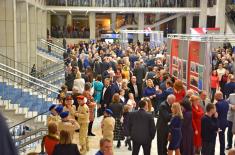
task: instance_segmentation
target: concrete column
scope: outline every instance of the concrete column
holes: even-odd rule
[[[159,13],[154,16],[156,16],[155,21],[161,20],[160,19],[160,13]],[[155,29],[156,31],[160,31],[160,25],[158,26],[156,26]]]
[[[41,28],[42,34],[42,38],[45,39],[47,38],[47,11],[43,10],[42,13],[42,30]]]
[[[182,17],[178,17],[176,20],[177,23],[176,28],[176,32],[177,34],[181,34],[182,32]]]
[[[111,29],[112,31],[116,31],[116,13],[111,13],[111,21],[110,19],[111,23]]]
[[[138,30],[144,30],[144,13],[139,13],[138,20]],[[142,44],[144,40],[144,34],[142,33],[143,34],[138,34],[138,39]]]
[[[16,11],[16,1],[14,0],[1,0],[0,3],[0,53],[14,60],[17,60],[16,53]],[[14,62],[10,62],[0,57],[0,62],[6,64],[11,67],[16,67],[16,65]]]
[[[67,27],[68,25],[72,26],[72,16],[69,12],[67,15],[66,22]]]
[[[49,31],[50,36],[51,34],[51,13],[49,12],[47,12],[47,28]]]
[[[40,39],[44,38],[43,37],[42,29],[43,31],[42,21],[43,19],[42,10],[38,8],[36,10],[37,24],[36,28],[37,34],[36,32],[37,38],[37,45],[41,44],[40,43]],[[36,59],[37,63],[37,68],[39,68],[43,66],[43,58],[41,56],[37,55],[37,61]],[[46,20],[45,17],[44,20]]]
[[[16,5],[16,12],[17,32],[17,60],[27,66],[29,66],[29,19],[28,3],[24,2],[17,2]],[[26,73],[29,73],[29,69],[26,68],[20,65],[17,68],[17,69]]]
[[[192,14],[188,14],[186,17],[186,34],[190,34],[190,28],[192,28],[193,24],[193,15]],[[178,24],[177,23],[177,25],[178,25]]]
[[[96,14],[94,12],[90,12],[89,16],[89,20],[90,34],[90,39],[96,39],[96,34],[95,36],[96,32]]]
[[[30,59],[29,64],[30,67],[34,65],[32,64],[36,64],[37,67],[37,55],[36,51],[37,45],[37,31],[35,31],[37,27],[37,22],[36,11],[36,7],[34,6],[30,6],[29,9],[29,31],[30,37],[29,35],[30,41],[29,39],[30,45],[29,61]]]
[[[207,26],[207,4],[208,0],[200,0],[200,8],[201,10],[199,16],[199,27],[202,28],[206,28]]]
[[[225,7],[226,3],[225,0],[217,0],[216,9],[216,22],[215,27],[219,27],[220,29],[220,33],[224,33],[225,31]]]

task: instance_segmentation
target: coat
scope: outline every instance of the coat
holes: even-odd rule
[[[172,114],[170,106],[167,102],[167,101],[163,102],[162,102],[159,107],[159,117],[157,121],[157,130],[163,131],[164,133],[168,133],[169,129],[168,124],[168,122],[170,122]]]
[[[181,155],[194,155],[194,146],[193,135],[194,131],[193,133],[192,118],[192,111],[187,110],[189,111],[184,111],[183,113],[183,117],[182,130],[181,128],[182,132],[182,136],[181,147],[180,149]]]
[[[94,92],[94,99],[97,104],[99,104],[101,100],[103,87],[104,87],[103,83],[99,81],[95,81],[93,82]]]
[[[135,68],[133,71],[133,75],[136,76],[137,80],[137,83],[142,85],[143,81],[143,80],[145,77],[146,72],[144,68],[144,67],[141,66],[140,68]]]
[[[218,114],[218,118],[219,128],[223,130],[228,126],[227,116],[229,108],[229,104],[226,100],[222,99],[224,100],[220,100],[214,105],[216,105],[216,109]]]
[[[101,98],[101,105],[104,106],[106,104],[108,108],[110,104],[112,99],[111,90],[111,86],[108,86],[105,92],[104,93],[104,88],[105,88],[104,86],[102,91]]]
[[[64,154],[71,155],[80,155],[80,153],[78,149],[77,144],[57,144],[55,147],[54,152],[53,150],[53,155],[66,155]]]
[[[106,117],[102,120],[101,125],[103,138],[106,138],[110,140],[111,141],[113,141],[114,133],[113,133],[115,125],[115,121],[113,117],[109,116],[111,117]]]
[[[70,123],[72,122],[66,122],[62,121],[58,123],[58,130],[59,132],[63,130],[68,131],[70,134],[72,138],[73,138],[73,137],[75,130],[79,129],[79,125],[76,121],[75,124]]]
[[[112,84],[111,87],[111,95],[112,97],[115,93],[119,93],[120,88],[119,87],[117,82],[116,82]]]
[[[93,121],[94,121],[95,114],[94,113],[95,108],[96,104],[93,100],[94,100],[90,93],[90,91],[84,91],[83,94],[87,99],[87,104],[89,108],[89,118],[90,122]]]
[[[149,113],[144,110],[145,109],[141,109],[138,111],[130,113],[128,126],[128,130],[132,140],[137,143],[140,144],[149,144],[154,139],[156,131],[156,128],[153,116]]]
[[[199,105],[197,110],[193,104],[192,109],[192,123],[194,131],[194,146],[198,148],[202,146],[201,137],[201,118],[203,117],[204,113],[204,112],[201,106]],[[195,132],[197,129],[198,133],[196,136]]]
[[[174,94],[176,98],[176,102],[182,102],[182,101],[184,98],[186,94],[185,90],[183,88],[182,90],[178,92],[174,91]]]
[[[138,84],[137,85],[138,92],[136,93],[138,93],[138,97],[136,96],[135,95],[135,91],[134,87],[132,83],[128,83],[129,93],[133,93],[133,94],[135,97],[135,99],[143,97],[142,96],[142,86]]]

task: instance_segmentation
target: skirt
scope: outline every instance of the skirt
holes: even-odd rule
[[[122,122],[121,124],[120,118],[115,118],[115,122],[114,135],[114,141],[123,140],[124,140],[124,136]]]

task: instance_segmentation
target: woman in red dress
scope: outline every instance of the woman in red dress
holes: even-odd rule
[[[184,98],[186,94],[183,84],[183,82],[179,80],[176,80],[174,84],[174,94],[176,98],[176,101],[174,102],[178,102],[181,103]]]
[[[200,105],[200,98],[198,96],[192,95],[194,96],[191,96],[190,100],[192,104],[192,122],[194,133],[194,140],[195,154],[200,154],[200,150],[202,145],[201,140],[201,118],[203,117],[204,113],[204,112],[201,106]]]

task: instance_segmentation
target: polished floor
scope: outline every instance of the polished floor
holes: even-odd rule
[[[100,123],[102,119],[103,118],[99,118],[95,120],[93,130],[96,135],[95,137],[89,137],[90,151],[86,154],[89,155],[95,155],[95,154],[99,148],[99,140],[102,136],[101,135]],[[122,146],[120,148],[116,148],[116,142],[113,143],[114,151],[114,155],[131,155],[131,151],[128,151],[127,147],[124,146],[124,142],[122,142]],[[157,155],[157,145],[156,136],[155,138],[152,142],[152,146],[151,153],[153,155]],[[218,137],[217,135],[216,149],[215,147],[216,152],[215,155],[219,155],[219,142]],[[74,142],[77,143],[78,143],[78,134],[76,134],[74,138]],[[139,155],[143,155],[142,149],[139,154]]]

